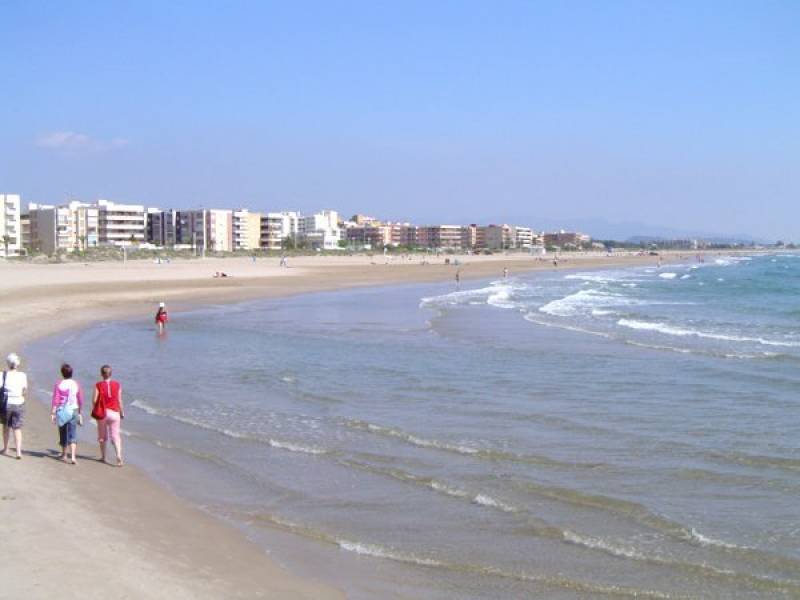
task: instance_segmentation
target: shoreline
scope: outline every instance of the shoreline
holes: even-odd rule
[[[33,597],[51,596],[69,585],[89,597],[102,594],[102,585],[81,576],[81,564],[112,560],[122,565],[119,588],[136,597],[258,597],[325,598],[343,597],[339,591],[296,577],[282,568],[238,529],[180,499],[139,469],[128,466],[122,472],[85,459],[73,469],[48,458],[54,435],[44,405],[32,400],[35,390],[31,385],[25,431],[25,461],[0,461],[14,524],[10,551],[16,555],[37,557],[21,565],[12,591]],[[249,260],[213,259],[192,262],[172,271],[153,264],[129,265],[0,265],[0,276],[27,271],[29,279],[18,278],[19,286],[4,289],[0,323],[6,328],[18,326],[12,335],[4,335],[0,349],[6,353],[36,339],[110,319],[151,318],[152,307],[163,298],[174,314],[184,308],[199,308],[205,305],[292,296],[305,293],[397,284],[453,281],[456,266],[440,264],[376,264],[365,257],[343,261],[311,256],[297,267],[282,270],[268,260],[252,265]],[[470,257],[461,267],[463,281],[498,276],[507,265],[511,272],[553,271],[552,263],[524,257]],[[654,256],[598,256],[563,260],[558,270],[614,268],[654,264]],[[67,566],[62,559],[67,547],[76,560],[69,570],[77,585],[41,576],[53,569],[60,573]],[[218,280],[201,275],[223,262],[233,277]],[[97,452],[93,445],[82,445],[80,455],[91,457]],[[39,283],[41,269],[46,269],[52,284]],[[664,264],[675,262],[682,253],[667,255]],[[36,358],[23,356],[23,369]]]

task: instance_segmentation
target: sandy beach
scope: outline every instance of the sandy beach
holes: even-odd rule
[[[337,598],[344,594],[322,582],[295,577],[234,528],[175,497],[133,466],[118,470],[97,462],[95,445],[81,444],[79,465],[70,467],[55,460],[56,436],[45,407],[29,394],[26,418],[23,461],[0,458],[0,475],[3,480],[2,505],[7,529],[4,541],[7,556],[4,592],[10,597],[41,598],[94,598],[108,594],[109,581],[95,576],[96,565],[111,566],[119,598]],[[359,286],[378,286],[398,283],[454,281],[456,267],[437,257],[425,266],[414,260],[355,257],[306,257],[291,259],[289,269],[279,268],[278,259],[214,259],[161,263],[131,261],[127,263],[1,264],[0,351],[4,355],[41,336],[110,319],[128,317],[151,320],[157,302],[166,301],[175,320],[182,310],[210,303],[223,303]],[[551,260],[498,255],[481,257],[459,257],[462,280],[482,278],[538,269],[554,269]],[[593,268],[656,263],[655,256],[582,256],[563,259],[558,268]],[[38,359],[23,354],[23,371]],[[216,271],[224,271],[228,278],[213,278]],[[37,383],[38,387],[50,387],[51,381]],[[127,457],[135,466],[135,455]]]

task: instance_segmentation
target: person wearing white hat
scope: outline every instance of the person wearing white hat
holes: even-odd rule
[[[160,302],[158,310],[155,316],[155,321],[157,325],[159,333],[163,333],[166,324],[168,320],[168,316],[166,308],[164,302]]]
[[[26,374],[18,369],[21,362],[18,354],[12,353],[6,357],[7,370],[3,372],[1,387],[6,398],[5,412],[1,414],[3,429],[3,447],[2,454],[8,454],[10,429],[14,434],[17,460],[22,458],[22,429],[24,418],[24,405],[28,384]]]

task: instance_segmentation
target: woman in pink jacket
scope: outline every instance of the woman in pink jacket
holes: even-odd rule
[[[61,369],[62,380],[54,386],[51,408],[51,420],[59,426],[59,443],[62,449],[61,458],[64,462],[70,462],[76,465],[77,426],[82,423],[83,394],[78,383],[72,379],[73,369],[69,364],[62,364]],[[70,459],[66,458],[68,448],[70,453]]]

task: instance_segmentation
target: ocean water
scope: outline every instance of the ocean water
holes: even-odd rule
[[[60,360],[71,360],[86,386],[101,363],[110,362],[125,386],[128,407],[125,425],[129,459],[210,512],[230,520],[292,569],[342,585],[353,598],[800,598],[800,257],[788,255],[707,258],[703,263],[598,271],[553,271],[461,285],[407,286],[318,294],[175,314],[166,336],[158,337],[149,322],[114,322],[35,343],[29,350],[43,359],[33,370],[43,395]]]

